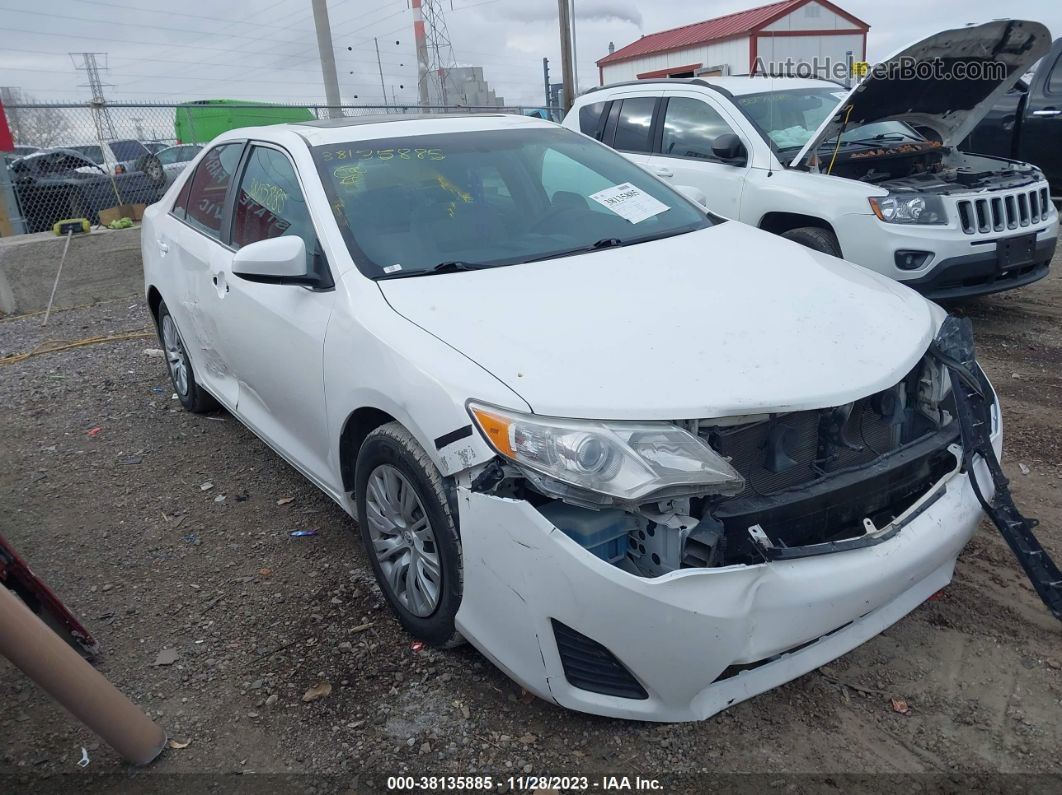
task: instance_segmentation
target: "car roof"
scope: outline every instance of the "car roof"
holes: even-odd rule
[[[417,136],[444,133],[473,132],[500,129],[527,128],[556,128],[560,126],[550,121],[516,114],[496,113],[387,114],[378,114],[235,129],[224,134],[218,141],[251,138],[266,140],[279,140],[286,133],[294,133],[311,146],[354,141]]]
[[[763,75],[719,76],[707,76],[692,78],[665,78],[622,82],[591,89],[580,97],[580,101],[591,102],[599,92],[608,92],[618,89],[644,88],[655,90],[679,85],[705,88],[718,91],[730,96],[739,96],[764,92],[794,89],[823,88],[844,89],[841,85],[829,80],[792,77],[776,77]]]

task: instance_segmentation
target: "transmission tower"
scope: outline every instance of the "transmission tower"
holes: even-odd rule
[[[411,0],[414,13],[414,29],[418,62],[418,85],[420,101],[423,106],[440,100],[442,105],[448,105],[447,72],[456,65],[445,19],[442,8],[443,0]],[[439,100],[432,99],[431,93]]]
[[[112,84],[102,82],[100,75],[100,66],[97,60],[97,56],[102,56],[103,64],[102,69],[107,70],[107,53],[89,52],[69,53],[76,70],[83,71],[87,74],[88,83],[80,86],[89,88],[92,96],[90,104],[93,112],[93,118],[99,140],[113,140],[118,137],[104,97],[103,88]],[[80,65],[76,59],[80,58]]]

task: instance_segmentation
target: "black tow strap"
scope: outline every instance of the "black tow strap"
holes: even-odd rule
[[[1024,517],[1015,504],[1009,488],[1009,481],[1004,475],[991,443],[991,425],[990,410],[986,396],[992,393],[979,368],[975,374],[954,359],[944,356],[938,351],[938,355],[948,367],[963,444],[965,468],[975,494],[983,509],[1006,541],[1040,598],[1057,619],[1062,620],[1062,573],[1032,532],[1039,521]],[[983,495],[974,470],[975,456],[980,456],[986,464],[995,487],[995,496],[990,504]]]

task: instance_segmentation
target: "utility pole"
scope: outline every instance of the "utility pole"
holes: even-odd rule
[[[574,98],[574,84],[571,43],[571,31],[568,0],[558,0],[563,89],[564,93],[561,110],[566,114],[571,108]]]
[[[326,98],[328,106],[328,114],[330,118],[340,118],[343,114],[339,107],[341,103],[334,53],[327,8],[327,0],[311,0]]]
[[[384,81],[378,41],[378,37],[374,37],[374,41],[378,66],[383,102],[386,106],[387,102],[387,93]]]
[[[428,92],[428,74],[429,70],[427,44],[422,8],[422,0],[411,0],[418,71],[418,95],[420,104],[424,109],[430,104]]]
[[[573,77],[572,96],[572,102],[578,96],[579,92],[578,58],[577,53],[577,46],[576,23],[575,0],[570,0],[570,22],[572,46]]]
[[[545,106],[548,110],[550,107],[550,89],[549,66],[549,62],[547,57],[543,57],[543,71],[545,98]]]
[[[90,103],[98,141],[117,139],[117,134],[103,95],[104,84],[100,77],[97,56],[103,56],[105,70],[107,53],[85,52],[82,53],[69,53],[76,70],[86,72],[88,82],[87,86],[92,96]],[[81,59],[80,67],[74,57],[79,55]]]

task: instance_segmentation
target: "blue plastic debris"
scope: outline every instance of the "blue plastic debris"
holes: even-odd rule
[[[310,530],[293,530],[289,532],[289,536],[294,537],[298,537],[317,536],[317,530],[312,529]]]

